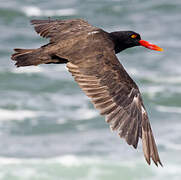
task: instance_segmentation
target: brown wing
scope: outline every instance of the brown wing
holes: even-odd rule
[[[106,116],[106,122],[109,123],[112,130],[117,130],[119,136],[125,139],[129,145],[133,145],[136,149],[138,143],[139,137],[142,138],[143,147],[144,155],[149,165],[150,163],[150,157],[154,161],[156,165],[161,164],[153,135],[146,111],[144,107],[140,93],[137,86],[124,69],[113,52],[105,51],[103,54],[90,57],[86,59],[83,59],[77,63],[71,62],[67,62],[67,67],[74,77],[76,81],[82,89],[91,100],[95,107],[95,108],[99,109],[101,114]]]
[[[106,116],[106,122],[109,123],[112,130],[117,130],[120,137],[125,138],[128,144],[133,145],[135,149],[138,143],[139,137],[142,139],[144,155],[149,165],[150,163],[150,157],[154,161],[156,165],[161,164],[152,132],[148,117],[142,101],[141,95],[137,86],[127,73],[119,62],[114,52],[114,44],[109,38],[108,34],[102,30],[94,27],[90,25],[85,21],[78,19],[73,20],[68,20],[64,21],[58,20],[53,21],[51,20],[33,20],[31,23],[35,25],[35,29],[41,36],[50,38],[50,42],[55,45],[47,47],[47,51],[52,52],[58,57],[67,59],[69,61],[67,64],[68,69],[72,74],[79,85],[91,100],[96,108],[99,109],[101,114]]]
[[[50,38],[50,42],[57,42],[63,39],[63,37],[64,37],[69,38],[70,36],[70,34],[74,34],[75,37],[75,33],[77,33],[79,34],[86,31],[89,31],[96,28],[92,26],[85,21],[81,19],[63,20],[52,20],[48,19],[50,20],[32,20],[31,23],[32,24],[34,25],[35,31],[43,37]],[[69,36],[67,37],[67,33]]]

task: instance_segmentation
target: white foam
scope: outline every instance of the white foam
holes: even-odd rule
[[[164,77],[156,78],[154,79],[158,82],[164,82],[174,84],[181,83],[181,76],[168,76],[170,77]]]
[[[151,167],[152,169],[153,171],[154,169],[155,175],[153,178],[149,178],[149,180],[154,179],[162,180],[165,179],[171,179],[178,180],[181,174],[181,169],[179,164],[166,164],[162,169],[161,171],[160,168],[155,167]]]
[[[161,112],[175,113],[181,113],[181,107],[167,106],[156,106],[156,109]]]
[[[171,140],[167,141],[169,140],[165,141],[164,140],[164,145],[167,149],[171,150],[172,148],[172,150],[181,151],[181,144],[174,143],[172,139]]]
[[[56,161],[65,166],[69,166],[67,167],[72,166],[76,166],[81,165],[81,163],[80,159],[73,155],[64,155],[66,156],[59,157],[55,159]]]
[[[161,85],[157,86],[154,86],[144,87],[143,92],[147,94],[149,94],[147,95],[151,98],[154,98],[157,94],[165,91],[165,87],[163,86],[159,86]]]
[[[14,158],[0,157],[0,167],[1,165],[18,164],[38,164],[43,162],[44,163],[56,163],[61,164],[61,165],[70,167],[71,166],[76,166],[84,164],[90,164],[94,163],[95,164],[97,162],[101,162],[101,160],[100,160],[96,157],[91,158],[87,157],[79,157],[71,154],[67,154],[67,155],[55,157],[53,158],[29,158],[31,159],[25,158]]]
[[[30,118],[38,116],[36,115],[38,114],[33,111],[25,110],[12,110],[0,109],[0,115],[1,113],[0,120],[0,121],[9,120],[24,120],[24,118]]]
[[[81,108],[77,110],[74,112],[74,118],[78,118],[76,119],[81,120],[86,119],[84,120],[88,119],[86,120],[97,117],[99,114],[96,110],[87,108]]]
[[[34,73],[38,73],[43,72],[43,68],[41,67],[36,67],[38,66],[35,67],[31,66],[29,67],[25,67],[15,68],[11,71],[14,73],[19,73],[17,74],[26,73],[31,73],[29,74]]]
[[[156,75],[158,76],[153,75],[155,76],[151,76],[147,77],[149,81],[150,80],[154,82],[160,83],[164,83],[175,84],[181,83],[181,76],[177,75],[179,76],[163,76],[165,77],[161,76]]]
[[[126,160],[124,161],[114,160],[116,161],[111,161],[106,158],[88,157],[83,157],[77,156],[70,154],[71,155],[66,155],[58,157],[52,158],[38,158],[34,159],[18,158],[10,158],[0,157],[0,167],[3,173],[1,173],[0,178],[5,180],[6,174],[11,175],[17,179],[21,179],[22,176],[25,179],[32,179],[36,177],[40,179],[45,179],[49,178],[52,179],[56,179],[59,177],[60,173],[57,174],[57,171],[49,171],[50,167],[51,168],[59,169],[61,173],[66,169],[65,173],[70,171],[66,171],[71,170],[70,173],[75,168],[79,175],[82,168],[87,167],[85,170],[85,174],[83,177],[83,179],[101,179],[98,177],[105,177],[107,174],[109,178],[113,174],[115,174],[115,177],[122,172],[129,170],[131,168],[134,172],[138,172],[142,168],[145,172],[144,174],[140,175],[138,179],[144,179],[146,172],[148,180],[159,179],[171,179],[177,180],[181,175],[180,166],[180,162],[173,163],[165,160],[167,162],[164,168],[158,168],[152,164],[149,168],[145,163],[141,162],[144,159],[135,159],[130,162]],[[64,174],[65,180],[71,176],[66,173]],[[125,177],[129,177],[127,173],[123,173]],[[102,174],[105,176],[98,176],[98,174]],[[61,166],[64,166],[63,170]],[[72,169],[68,169],[72,167]],[[73,179],[77,179],[77,177]]]
[[[0,157],[0,165],[4,165],[13,164],[21,164],[22,162],[22,160],[17,158],[10,158]]]
[[[31,7],[26,7],[22,8],[22,11],[28,16],[41,16],[42,12],[41,11],[38,7],[30,6]]]
[[[27,7],[23,7],[22,10],[26,15],[30,17],[33,16],[69,16],[74,15],[78,12],[75,9],[71,8],[64,9],[52,10],[41,10],[40,8],[33,6],[29,6]]]

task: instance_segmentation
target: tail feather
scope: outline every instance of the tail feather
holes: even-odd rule
[[[25,54],[33,51],[33,49],[21,49],[18,48],[14,49],[15,53],[13,55],[12,53],[11,59],[16,61],[16,57],[22,54]]]
[[[58,64],[67,63],[68,61],[69,60],[56,56],[55,54],[51,54],[45,53],[45,52],[42,48],[34,49],[20,49],[18,48],[14,49],[15,53],[13,55],[12,53],[11,59],[17,62],[14,64],[18,67],[25,66],[37,65],[42,64],[49,64],[53,63],[54,64]]]
[[[26,66],[35,65],[41,64],[41,62],[37,55],[37,49],[19,49],[18,48],[14,49],[15,53],[13,55],[12,53],[11,59],[17,62],[14,64],[18,67],[22,66]]]

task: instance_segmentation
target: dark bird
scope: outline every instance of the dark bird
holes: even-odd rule
[[[15,51],[11,58],[16,62],[16,67],[44,64],[59,64],[66,63],[68,70],[72,75],[80,87],[91,100],[95,107],[100,110],[100,115],[105,115],[107,124],[108,122],[112,130],[116,130],[121,138],[125,138],[126,142],[136,148],[137,148],[139,138],[141,138],[145,158],[148,164],[150,164],[151,158],[156,165],[160,164],[162,166],[157,149],[157,148],[149,121],[147,112],[146,112],[140,92],[135,82],[131,78],[120,63],[116,55],[118,53],[128,48],[140,45],[153,50],[162,51],[163,49],[146,41],[142,40],[139,34],[132,31],[119,31],[109,33],[99,28],[92,26],[82,19],[64,20],[52,20],[32,20],[31,22],[34,26],[37,33],[46,38],[50,38],[50,42],[42,47],[35,49],[14,49]]]

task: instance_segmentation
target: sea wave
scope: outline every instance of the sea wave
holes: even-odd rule
[[[28,67],[24,68],[26,67],[18,68],[13,68],[12,71],[14,73],[20,74],[23,73],[29,73],[27,74],[31,73],[29,74],[34,73],[39,73],[44,71],[44,69],[43,68],[39,66],[38,67],[36,66],[37,67],[30,66],[32,67]]]
[[[0,109],[0,115],[1,113],[0,120],[0,121],[11,120],[24,120],[25,118],[29,118],[36,117],[37,115],[37,113],[33,111],[27,110],[12,110]]]
[[[55,104],[60,107],[62,106],[64,107],[68,107],[68,109],[67,113],[63,113],[65,117],[69,119],[80,120],[86,120],[94,118],[98,116],[99,116],[99,112],[96,110],[92,108],[88,107],[90,102],[89,98],[84,95],[80,90],[79,93],[80,94],[74,94],[73,98],[72,100],[72,96],[64,94],[63,96],[58,94],[52,94],[51,97],[50,97]],[[71,112],[73,107],[73,113],[69,113],[71,108]],[[61,121],[60,122],[61,124]]]
[[[157,94],[165,91],[165,87],[163,86],[150,86],[148,87],[143,87],[142,93],[143,92],[145,94],[146,94],[151,98],[153,98],[157,96]]]
[[[28,164],[51,163],[56,163],[61,164],[61,165],[66,167],[77,166],[81,166],[87,164],[87,165],[96,164],[107,164],[107,163],[114,165],[132,167],[134,163],[135,164],[140,163],[138,162],[140,161],[136,160],[132,163],[130,163],[126,161],[122,161],[121,165],[119,161],[116,162],[112,161],[112,163],[110,163],[110,159],[105,158],[103,159],[99,157],[95,156],[90,157],[86,156],[79,156],[71,154],[66,154],[66,155],[54,157],[46,158],[20,158],[4,157],[0,157],[0,167],[1,165],[18,164]]]
[[[145,81],[156,83],[172,84],[180,84],[181,82],[181,76],[179,75],[159,75],[159,74],[155,72],[156,73],[151,72],[147,72],[145,73],[139,73],[141,74],[137,73],[135,74],[137,78],[138,78]]]
[[[181,107],[169,106],[162,106],[158,105],[160,106],[156,106],[156,110],[160,111],[161,112],[174,113],[179,113],[180,115],[181,111]]]
[[[78,166],[85,164],[90,164],[101,163],[102,160],[97,157],[91,157],[93,158],[85,157],[79,157],[75,155],[69,154],[65,155],[51,158],[20,158],[4,157],[0,157],[0,167],[1,165],[18,164],[31,164],[48,163],[57,163],[67,167],[74,166]]]
[[[43,10],[35,6],[27,6],[29,7],[24,7],[21,9],[23,13],[27,14],[25,15],[29,17],[34,16],[71,16],[76,14],[77,13],[76,9],[70,8],[63,9],[53,10]]]
[[[0,178],[6,177],[7,179],[7,174],[15,178],[22,179],[29,179],[33,178],[44,179],[49,179],[49,177],[56,179],[62,179],[59,177],[63,177],[63,179],[76,179],[74,180],[83,179],[92,179],[96,180],[101,179],[111,179],[113,176],[116,179],[118,179],[126,177],[126,179],[134,179],[136,180],[141,179],[145,179],[145,177],[150,180],[155,180],[168,179],[172,178],[174,180],[178,180],[181,174],[180,167],[178,162],[174,164],[170,162],[170,163],[165,166],[161,169],[156,167],[152,165],[150,167],[142,165],[141,160],[134,160],[129,163],[125,161],[118,162],[104,158],[92,157],[83,157],[77,156],[70,154],[71,155],[66,155],[58,157],[53,158],[41,159],[35,158],[37,159],[32,159],[8,158],[0,157],[0,168],[3,172]]]
[[[127,70],[131,75],[133,77],[135,76],[137,79],[145,81],[152,83],[156,83],[173,84],[180,84],[181,82],[181,77],[179,69],[178,71],[179,72],[175,71],[177,73],[172,74],[166,74],[168,75],[163,74],[159,74],[158,71],[151,70],[151,72],[149,69],[145,70],[145,68],[143,71],[132,67],[128,67],[130,68]],[[174,70],[176,70],[177,67],[174,67]]]
[[[164,82],[162,83],[176,84],[180,84],[181,82],[181,76],[171,76],[165,77],[167,76],[161,77],[155,77],[157,76],[150,78],[153,82],[161,83]]]
[[[99,115],[98,111],[97,111],[93,109],[85,108],[80,108],[76,110],[75,110],[73,115],[72,118],[79,120],[84,120],[88,119],[86,120],[94,118],[98,116],[99,116]]]

